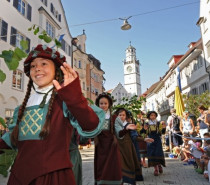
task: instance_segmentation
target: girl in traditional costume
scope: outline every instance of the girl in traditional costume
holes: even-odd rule
[[[166,125],[159,122],[156,119],[158,115],[157,114],[155,111],[149,111],[147,115],[148,122],[146,123],[145,128],[147,131],[147,136],[155,140],[153,141],[155,142],[147,144],[147,151],[148,163],[148,167],[154,166],[154,175],[157,176],[158,176],[158,172],[161,173],[163,173],[162,165],[163,166],[165,167],[165,160],[163,151],[162,147],[161,138],[160,136],[165,133],[166,127]]]
[[[139,114],[137,114],[137,132],[140,137],[145,138],[146,138],[146,130],[144,128],[145,120],[143,118],[143,114],[144,114],[141,110]],[[146,160],[145,160],[147,152],[147,143],[143,140],[139,141],[139,143],[140,155],[142,160],[141,161],[142,166],[145,168],[147,167]]]
[[[88,135],[93,135],[99,131],[104,122],[104,112],[100,109],[96,107],[91,108],[82,94],[79,78],[76,72],[66,63],[66,59],[59,52],[44,45],[39,45],[30,52],[27,58],[24,62],[24,72],[29,77],[29,81],[25,98],[21,106],[17,107],[14,112],[13,121],[9,126],[9,132],[3,135],[0,141],[0,148],[5,149],[12,148],[18,151],[16,158],[12,167],[10,176],[7,185],[68,185],[66,184],[76,185],[69,154],[69,148],[73,127],[76,128],[79,134],[83,132]],[[31,94],[32,86],[35,92]]]
[[[121,169],[120,154],[117,140],[115,134],[114,126],[114,122],[116,117],[111,115],[111,108],[113,103],[110,95],[106,93],[101,93],[97,98],[95,104],[105,111],[105,123],[103,129],[103,130],[95,139],[95,148],[94,163],[94,167],[95,185],[107,185],[112,184],[118,185],[122,184],[122,174]]]
[[[136,130],[136,125],[131,123],[127,122],[128,115],[126,114],[127,110],[123,108],[119,108],[116,112],[117,117],[115,121],[115,129],[120,149],[121,159],[122,169],[123,181],[124,183],[128,183],[134,185],[136,184],[136,181],[143,181],[142,170],[136,153],[135,148],[132,142],[129,130]]]

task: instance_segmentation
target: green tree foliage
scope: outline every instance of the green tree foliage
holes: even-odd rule
[[[11,165],[12,165],[17,154],[17,151],[9,149],[4,149],[0,151],[3,151],[4,153],[0,155],[0,174],[1,174],[5,177],[9,176],[8,175],[8,171]]]
[[[119,108],[125,108],[127,110],[131,111],[135,120],[137,119],[137,114],[139,114],[141,110],[140,110],[142,106],[143,102],[144,102],[147,100],[143,97],[139,97],[136,95],[132,96],[131,98],[127,98],[127,97],[122,98],[122,102],[124,103],[113,106],[113,111],[115,111]]]
[[[207,91],[202,94],[200,95],[183,95],[184,105],[185,103],[185,109],[197,117],[199,117],[200,114],[198,110],[197,109],[198,106],[201,105],[202,105],[207,108],[210,106],[210,92]]]

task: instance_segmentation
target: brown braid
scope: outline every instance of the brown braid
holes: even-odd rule
[[[48,136],[50,131],[50,127],[51,115],[53,107],[53,103],[56,95],[56,91],[55,87],[54,87],[50,100],[48,111],[46,116],[46,120],[41,131],[39,135],[40,137],[40,138],[44,139]],[[61,80],[61,73],[57,70],[56,69],[56,74],[55,78],[58,82],[60,78]]]
[[[33,82],[31,78],[30,77],[27,87],[27,91],[23,102],[19,109],[17,121],[16,125],[13,130],[11,134],[11,141],[13,146],[17,146],[18,139],[19,133],[19,123],[20,123],[23,116],[26,105],[30,96],[31,90],[31,89]]]

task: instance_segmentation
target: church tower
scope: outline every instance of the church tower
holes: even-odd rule
[[[140,71],[139,64],[140,66],[139,60],[136,59],[136,49],[131,45],[131,41],[130,44],[130,45],[126,50],[126,58],[124,61],[124,86],[128,93],[130,93],[132,96],[135,95],[139,96],[141,93],[140,73]]]

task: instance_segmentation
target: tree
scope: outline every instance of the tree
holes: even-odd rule
[[[189,112],[197,117],[199,117],[200,114],[197,108],[200,105],[202,105],[207,108],[210,106],[210,92],[207,91],[205,92],[200,95],[183,95],[183,98],[185,106],[185,110],[189,111]]]
[[[137,119],[137,113],[138,115],[141,111],[142,103],[146,101],[147,100],[143,97],[139,97],[136,95],[132,96],[131,98],[125,97],[121,100],[125,103],[121,104],[120,104],[113,106],[113,111],[115,111],[119,108],[125,108],[127,110],[131,111],[135,120]]]

